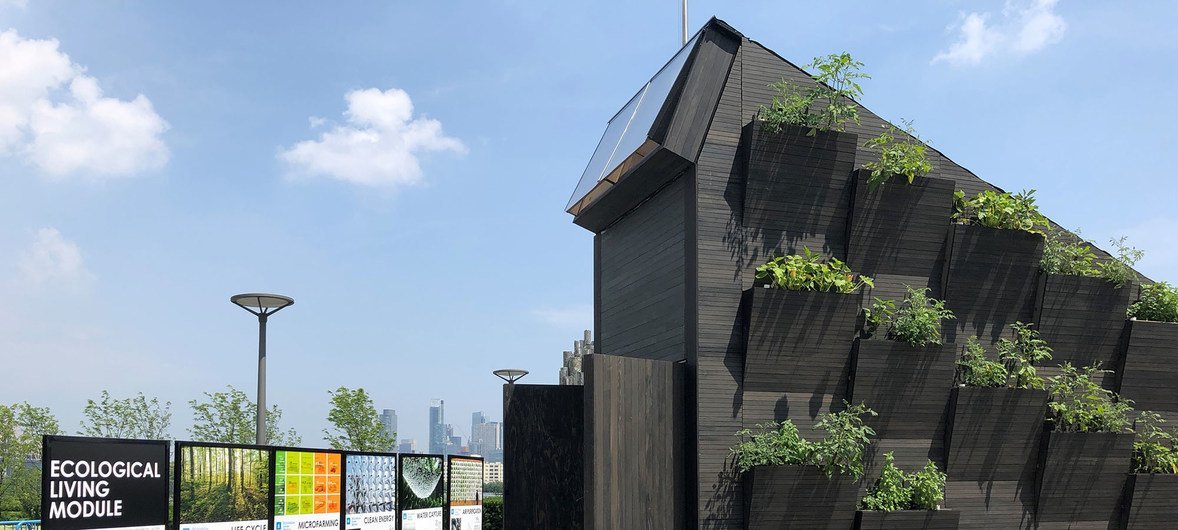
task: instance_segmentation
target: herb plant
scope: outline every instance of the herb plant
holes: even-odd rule
[[[889,332],[889,338],[916,346],[925,346],[931,344],[942,344],[941,331],[942,321],[948,319],[955,319],[953,312],[945,307],[944,301],[935,299],[928,296],[928,289],[914,289],[908,286],[907,294],[902,307],[896,311]]]
[[[1049,410],[1049,419],[1056,431],[1079,432],[1122,432],[1131,424],[1128,415],[1132,410],[1132,401],[1120,398],[1113,392],[1103,388],[1097,380],[1097,376],[1112,372],[1092,366],[1077,369],[1066,361],[1061,366],[1061,373],[1051,379]]]
[[[864,168],[870,171],[868,182],[868,190],[873,191],[880,185],[886,182],[893,176],[904,176],[911,185],[916,178],[926,176],[933,168],[926,155],[927,146],[916,135],[910,121],[905,123],[905,129],[901,131],[890,125],[878,136],[867,141],[865,147],[880,154],[878,161],[864,163]]]
[[[871,308],[863,308],[864,316],[864,332],[867,337],[871,337],[882,327],[886,328],[894,318],[896,311],[896,304],[894,300],[875,297]]]
[[[1166,282],[1159,282],[1142,286],[1140,299],[1129,307],[1128,316],[1135,319],[1163,322],[1178,322],[1178,287],[1173,286]]]
[[[1046,234],[1043,254],[1040,265],[1041,269],[1046,273],[1079,276],[1096,276],[1098,272],[1095,265],[1095,255],[1092,250],[1091,246],[1080,240],[1069,240],[1068,235],[1060,230],[1050,230]]]
[[[920,510],[936,510],[943,499],[946,474],[940,471],[931,459],[921,471],[914,473],[906,473],[895,466],[893,454],[889,451],[885,456],[885,462],[879,478],[860,503],[863,510],[891,511],[915,509]]]
[[[1136,277],[1132,267],[1143,257],[1144,252],[1126,244],[1127,236],[1109,240],[1116,252],[1112,259],[1101,262],[1097,265],[1098,275],[1119,288]]]
[[[1178,473],[1178,437],[1172,429],[1167,429],[1163,427],[1166,422],[1159,414],[1149,411],[1141,411],[1135,423],[1134,429],[1136,433],[1132,466],[1132,473]]]
[[[814,465],[820,467],[828,477],[833,477],[835,473],[852,476],[856,480],[860,479],[864,470],[863,458],[866,447],[876,432],[864,424],[862,416],[868,415],[875,416],[875,412],[861,403],[851,407],[844,402],[845,409],[838,412],[821,414],[814,428],[825,432],[824,438],[816,443],[801,438],[795,425],[790,420],[780,423],[759,424],[757,432],[747,429],[739,431],[736,435],[746,438],[732,449],[737,469],[742,473],[760,465]]]
[[[784,125],[790,125],[810,128],[809,135],[813,136],[817,130],[843,131],[848,120],[859,124],[858,106],[852,101],[863,94],[857,80],[871,77],[859,71],[863,64],[855,60],[847,52],[815,58],[807,68],[815,70],[814,78],[818,83],[810,89],[785,80],[769,85],[777,91],[769,106],[762,106],[759,114],[764,130],[779,133]]]
[[[972,336],[967,340],[962,357],[956,363],[959,368],[960,381],[967,386],[992,388],[1001,387],[1007,384],[1008,374],[1006,367],[1002,363],[987,359],[985,350],[976,337]]]
[[[1014,341],[1002,337],[996,346],[1000,360],[1005,364],[1010,378],[1010,383],[1013,388],[1027,388],[1040,389],[1044,388],[1044,380],[1038,376],[1034,364],[1041,361],[1051,359],[1052,355],[1052,350],[1042,338],[1037,330],[1032,329],[1032,324],[1017,322],[1011,325],[1014,334]]]
[[[955,191],[955,212],[952,219],[961,224],[975,224],[990,228],[1019,230],[1042,234],[1045,227],[1049,226],[1048,220],[1039,212],[1034,199],[1034,190],[1021,192],[1017,194],[1001,193],[991,190],[987,190],[967,199],[962,191]]]
[[[789,420],[779,423],[773,422],[757,425],[757,432],[745,428],[736,434],[745,439],[732,449],[737,469],[742,472],[761,465],[806,465],[815,464],[813,444],[802,438],[796,426]]]
[[[783,289],[801,291],[836,292],[846,294],[854,293],[864,286],[873,287],[874,283],[871,277],[854,274],[844,262],[835,258],[825,258],[820,254],[812,252],[807,248],[803,248],[803,254],[776,257],[757,268],[755,278],[758,285],[772,285]]]

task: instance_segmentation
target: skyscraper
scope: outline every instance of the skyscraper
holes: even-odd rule
[[[389,449],[392,450],[396,447],[395,441],[398,430],[398,418],[395,410],[391,409],[384,409],[380,415],[380,419],[383,426],[383,429],[386,435],[393,437],[394,440],[393,447]]]
[[[401,439],[398,448],[398,452],[410,454],[411,453],[416,453],[416,443],[415,439],[409,438],[404,438],[406,439]]]
[[[429,415],[429,453],[444,454],[446,445],[448,441],[445,427],[444,416],[444,400],[435,399],[431,401]]]
[[[479,426],[484,424],[488,421],[482,411],[472,413],[472,418],[469,442],[469,447],[470,451],[477,454],[481,452],[479,445],[478,432]]]
[[[486,422],[476,426],[471,436],[470,447],[471,451],[481,455],[489,461],[502,460],[502,424],[499,422]]]

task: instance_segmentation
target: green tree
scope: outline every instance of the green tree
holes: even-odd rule
[[[79,434],[87,436],[117,438],[146,439],[169,439],[168,431],[171,421],[171,402],[160,403],[157,398],[147,399],[141,392],[134,397],[122,399],[112,398],[107,390],[103,390],[99,401],[88,400],[83,412],[85,419],[81,423],[82,429]]]
[[[36,518],[40,516],[40,467],[26,465],[41,457],[41,436],[61,434],[59,424],[48,408],[34,407],[27,403],[18,403],[11,406],[0,404],[0,519],[13,519]]]
[[[205,392],[206,401],[192,400],[188,402],[193,409],[194,425],[187,429],[194,441],[246,444],[253,444],[256,439],[256,416],[257,406],[244,392],[229,385],[224,392]],[[268,411],[266,418],[267,442],[274,445],[297,446],[301,444],[301,437],[292,429],[282,431],[279,425],[283,411],[276,405],[272,405]]]
[[[331,406],[327,419],[332,426],[332,430],[324,429],[325,440],[336,450],[376,451],[389,451],[396,446],[396,433],[386,434],[377,412],[370,397],[363,388],[353,390],[346,387],[341,387],[334,391],[329,391]]]

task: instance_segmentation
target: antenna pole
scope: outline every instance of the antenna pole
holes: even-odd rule
[[[682,44],[685,45],[688,40],[688,0],[682,0]]]

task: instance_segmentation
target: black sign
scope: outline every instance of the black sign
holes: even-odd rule
[[[84,530],[128,527],[162,529],[167,524],[168,506],[169,447],[167,442],[55,436],[44,436],[43,441],[42,482],[42,523],[44,530]]]

